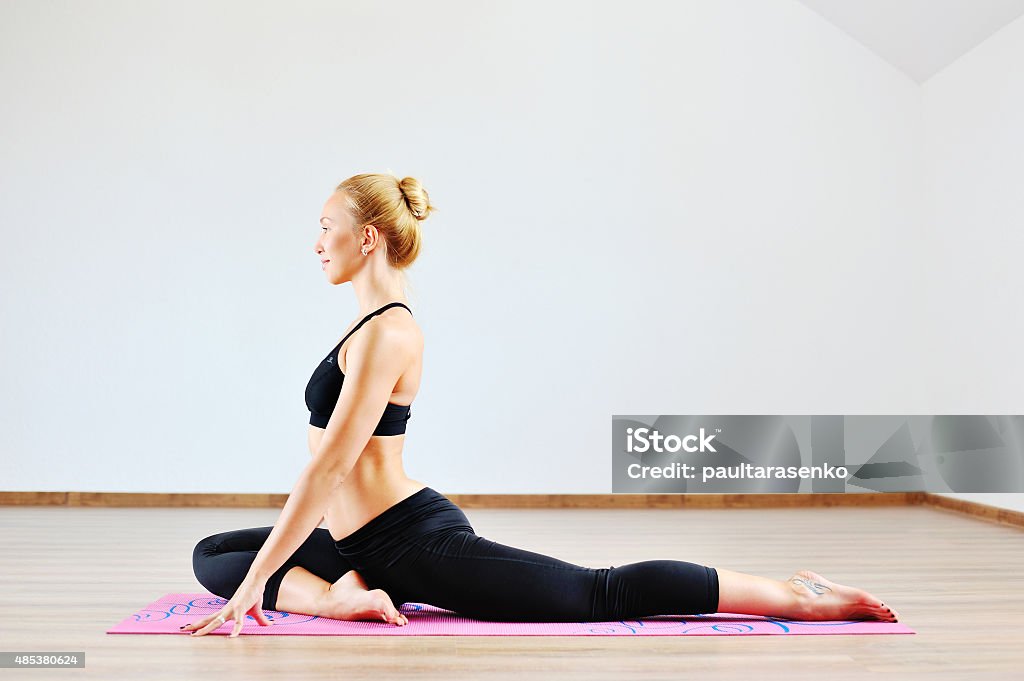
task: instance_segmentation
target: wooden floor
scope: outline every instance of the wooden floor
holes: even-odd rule
[[[1024,648],[1020,635],[1024,601],[1024,530],[930,507],[688,510],[465,509],[478,535],[595,568],[663,557],[784,579],[798,569],[811,569],[833,580],[866,589],[895,607],[917,635],[605,638],[591,637],[383,637],[207,636],[198,639],[172,635],[108,635],[103,632],[139,608],[168,592],[204,591],[191,572],[191,550],[198,539],[222,530],[274,524],[280,509],[0,507],[2,597],[0,601],[0,650],[86,650],[85,670],[0,670],[0,678],[65,679],[75,678],[216,679],[462,679],[620,679],[629,672],[648,678],[785,679],[996,679],[1023,678]]]

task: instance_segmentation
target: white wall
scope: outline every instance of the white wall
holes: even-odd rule
[[[1021,253],[1024,249],[1024,202],[1021,195],[1024,166],[1024,22],[1021,17],[922,85],[925,144],[925,207],[930,246],[928,316],[934,326],[934,342],[921,349],[934,369],[930,381],[935,397],[931,404],[947,413],[1024,414],[1022,394],[1024,327],[1019,296],[1024,287]],[[949,494],[948,496],[1024,512],[1024,494]]]
[[[923,214],[922,88],[809,9],[793,1],[424,3],[64,2],[10,0],[0,5],[0,193],[2,335],[0,339],[1,489],[164,492],[288,492],[308,456],[303,388],[316,363],[357,315],[351,287],[326,285],[313,249],[321,205],[337,182],[356,172],[383,170],[420,177],[440,210],[424,225],[426,246],[412,273],[412,308],[427,338],[423,384],[413,407],[405,456],[407,473],[446,493],[599,493],[611,490],[609,439],[612,413],[1020,413],[1021,366],[1009,358],[1020,337],[989,270],[970,279],[971,325],[1001,330],[988,339],[987,358],[964,364],[961,331],[946,335],[945,312],[932,302],[941,251]],[[1005,229],[987,240],[996,252],[1011,243]],[[1000,370],[975,374],[984,360]]]

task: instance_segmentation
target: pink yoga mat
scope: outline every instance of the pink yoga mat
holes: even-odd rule
[[[706,635],[853,634],[911,634],[916,633],[904,624],[860,621],[806,622],[738,614],[664,616],[609,622],[547,623],[497,622],[474,620],[426,604],[404,603],[399,610],[408,617],[409,623],[401,627],[380,622],[346,621],[273,611],[264,611],[274,626],[260,626],[249,616],[240,635],[403,636],[650,636]],[[220,610],[228,601],[208,593],[174,593],[168,594],[128,617],[106,632],[110,634],[187,634],[178,628]],[[229,635],[233,629],[234,622],[229,621],[208,635]]]

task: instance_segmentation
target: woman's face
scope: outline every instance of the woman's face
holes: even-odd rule
[[[353,230],[352,219],[345,206],[344,198],[341,192],[334,192],[326,202],[321,212],[320,225],[320,233],[314,248],[322,262],[322,267],[330,283],[338,284],[350,281],[360,252],[359,244]]]

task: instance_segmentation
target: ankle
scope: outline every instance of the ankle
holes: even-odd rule
[[[332,618],[337,619],[342,614],[342,604],[337,593],[330,584],[320,595],[317,601],[317,616]]]
[[[787,582],[786,585],[790,596],[786,608],[787,614],[783,616],[789,619],[802,620],[810,619],[815,609],[815,596],[798,587],[794,588],[793,584]]]

